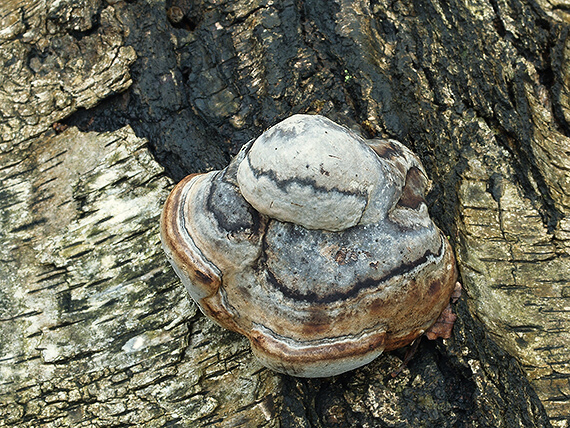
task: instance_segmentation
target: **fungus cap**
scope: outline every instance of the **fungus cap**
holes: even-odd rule
[[[254,353],[264,365],[279,372],[306,377],[322,377],[336,375],[368,363],[383,352],[409,344],[433,324],[448,303],[456,281],[455,260],[449,242],[429,217],[424,199],[427,178],[419,159],[403,145],[393,140],[365,140],[351,131],[321,116],[295,115],[269,129],[253,142],[248,143],[224,170],[189,176],[177,185],[167,199],[161,218],[161,238],[167,256],[190,294],[205,314],[221,325],[248,337]]]

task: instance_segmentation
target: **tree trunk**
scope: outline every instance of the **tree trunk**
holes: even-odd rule
[[[277,0],[180,0],[127,2],[118,0],[4,0],[0,14],[0,426],[28,427],[83,426],[237,426],[520,427],[570,427],[570,49],[568,4],[561,2],[504,0],[443,1]],[[432,217],[449,236],[457,254],[465,294],[453,308],[459,315],[451,340],[421,341],[417,354],[396,378],[390,374],[400,366],[405,350],[387,353],[363,368],[329,379],[299,379],[272,373],[253,359],[246,339],[217,327],[197,310],[168,264],[159,245],[159,210],[173,184],[187,174],[223,168],[241,145],[292,113],[318,112],[369,136],[396,138],[419,154],[434,184],[428,196]]]

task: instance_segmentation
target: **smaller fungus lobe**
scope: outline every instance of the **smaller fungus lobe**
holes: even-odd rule
[[[457,277],[454,255],[446,238],[429,217],[424,198],[427,179],[419,158],[396,140],[366,140],[324,117],[316,115],[294,115],[269,129],[254,141],[248,143],[224,170],[189,176],[178,184],[167,199],[161,218],[161,238],[167,256],[189,293],[205,314],[221,325],[249,337],[253,352],[262,364],[276,371],[302,377],[325,377],[345,372],[370,362],[384,351],[407,345],[433,325],[449,302]]]

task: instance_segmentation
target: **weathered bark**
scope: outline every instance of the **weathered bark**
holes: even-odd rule
[[[0,237],[0,426],[320,426],[549,426],[567,427],[570,423],[570,141],[568,15],[563,3],[504,1],[307,1],[185,0],[128,2],[104,0],[67,1],[11,0],[0,5]],[[396,379],[389,375],[399,365],[402,352],[387,354],[362,369],[330,379],[306,380],[273,374],[255,362],[244,339],[216,326],[197,311],[163,257],[158,238],[159,211],[173,181],[188,173],[223,167],[241,145],[281,119],[298,112],[318,112],[371,136],[391,136],[418,152],[433,179],[429,210],[454,243],[466,292],[455,308],[459,315],[452,340],[420,343],[418,354]]]

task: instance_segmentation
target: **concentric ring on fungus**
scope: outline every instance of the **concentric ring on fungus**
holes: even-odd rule
[[[294,115],[271,128],[254,141],[247,144],[224,170],[192,175],[181,181],[168,196],[161,218],[161,238],[167,256],[188,291],[204,313],[219,324],[249,338],[253,352],[262,364],[276,371],[302,377],[326,377],[346,372],[370,362],[384,351],[399,348],[410,343],[432,326],[449,302],[457,277],[454,255],[447,239],[430,219],[424,198],[427,182],[425,171],[416,155],[396,140],[367,140],[324,117],[316,115]]]

